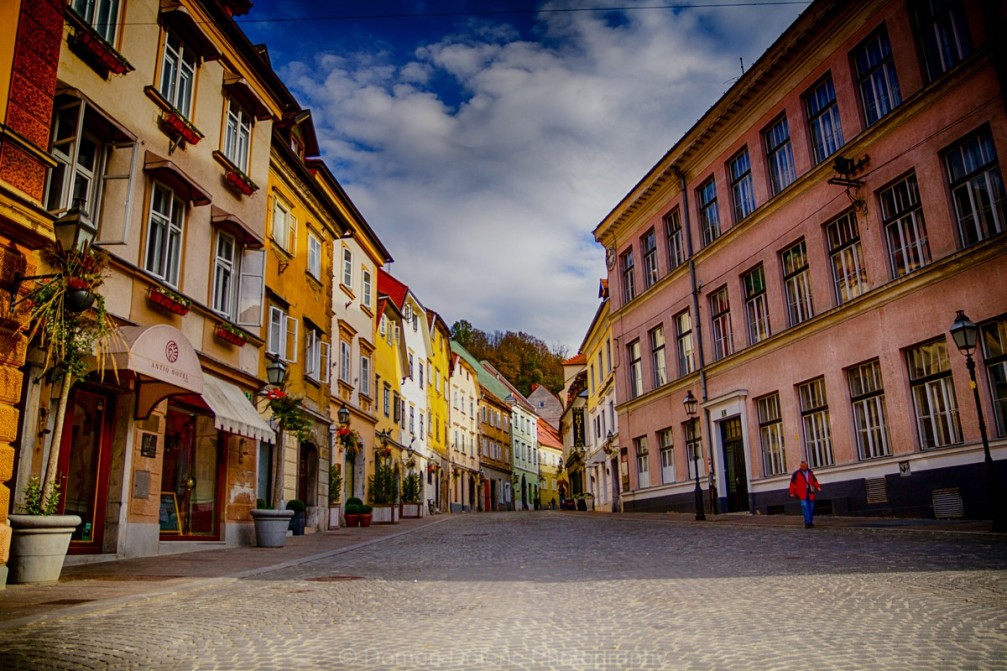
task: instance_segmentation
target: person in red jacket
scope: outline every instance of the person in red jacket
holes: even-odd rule
[[[802,460],[799,469],[792,474],[789,489],[790,496],[799,498],[801,503],[802,511],[806,528],[813,528],[813,522],[815,493],[821,491],[821,487],[814,474],[809,467],[807,461]]]

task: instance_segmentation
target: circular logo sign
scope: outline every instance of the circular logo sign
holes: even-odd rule
[[[172,363],[176,362],[179,356],[179,349],[178,345],[176,341],[170,340],[172,341],[168,341],[165,347],[165,355],[168,361]]]

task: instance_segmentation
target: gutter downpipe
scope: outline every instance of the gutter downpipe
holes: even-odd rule
[[[680,189],[682,194],[683,224],[685,230],[686,248],[688,258],[692,312],[695,316],[693,330],[696,335],[696,346],[698,370],[700,376],[701,400],[704,404],[708,399],[708,388],[703,345],[701,322],[699,315],[699,289],[694,260],[689,203],[685,174],[674,162],[670,167],[671,171],[678,177]],[[710,466],[709,474],[713,474],[714,466],[713,437],[709,414],[704,408],[703,414],[705,427],[708,438]],[[712,509],[710,514],[716,514],[716,510]]]

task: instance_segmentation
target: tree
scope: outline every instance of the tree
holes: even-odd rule
[[[480,361],[488,361],[524,395],[531,394],[533,385],[540,384],[559,395],[564,385],[562,363],[566,356],[563,347],[550,348],[545,342],[526,332],[498,331],[488,335],[465,320],[454,323],[451,336]]]

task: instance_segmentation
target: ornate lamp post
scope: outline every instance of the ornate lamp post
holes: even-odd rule
[[[1007,520],[999,491],[999,484],[989,445],[986,426],[977,385],[973,354],[976,349],[978,338],[978,327],[962,311],[958,309],[955,320],[949,330],[960,353],[966,357],[966,364],[970,377],[970,384],[973,394],[977,412],[979,428],[983,447],[987,485],[987,494],[992,510],[993,530],[997,532],[1007,532]]]
[[[703,503],[703,496],[700,481],[699,470],[700,450],[701,440],[696,432],[697,441],[694,445],[694,451],[693,455],[695,480],[695,490],[694,490],[696,513],[695,520],[701,521],[706,519]],[[689,389],[683,403],[687,415],[694,424],[698,414],[697,408],[698,402]],[[693,425],[693,432],[697,428]]]

